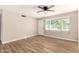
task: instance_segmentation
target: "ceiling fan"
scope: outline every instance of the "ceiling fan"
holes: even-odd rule
[[[37,11],[37,13],[41,12],[50,11],[54,12],[56,10],[49,10],[55,6],[55,5],[48,6],[44,5],[39,5],[41,6],[36,6],[41,9],[43,10]]]

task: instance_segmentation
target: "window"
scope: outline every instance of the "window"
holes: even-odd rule
[[[46,20],[45,25],[45,30],[49,30],[58,31],[69,31],[70,29],[70,21],[69,17],[65,18],[55,19]]]

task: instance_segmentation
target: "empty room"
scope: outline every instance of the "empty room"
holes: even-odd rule
[[[79,48],[78,44],[79,40],[77,39],[79,39],[78,35],[79,33],[78,28],[79,30],[79,6],[69,5],[0,5],[0,52],[3,53],[77,53],[79,52]]]

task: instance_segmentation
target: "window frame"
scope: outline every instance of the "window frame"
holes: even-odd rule
[[[45,31],[51,31],[62,32],[69,32],[71,27],[71,20],[69,16],[65,16],[67,17],[63,17],[51,18],[45,20],[45,24],[44,27]],[[51,19],[54,20],[60,20],[61,18],[61,20],[65,19],[69,19],[70,25],[69,26],[69,30],[68,31],[60,29],[61,30],[49,30],[51,29],[47,30],[46,27],[46,21],[50,21],[49,20],[51,21]]]

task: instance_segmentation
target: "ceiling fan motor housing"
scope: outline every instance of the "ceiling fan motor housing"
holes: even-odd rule
[[[44,11],[48,10],[48,8],[49,7],[45,6],[43,7]]]

